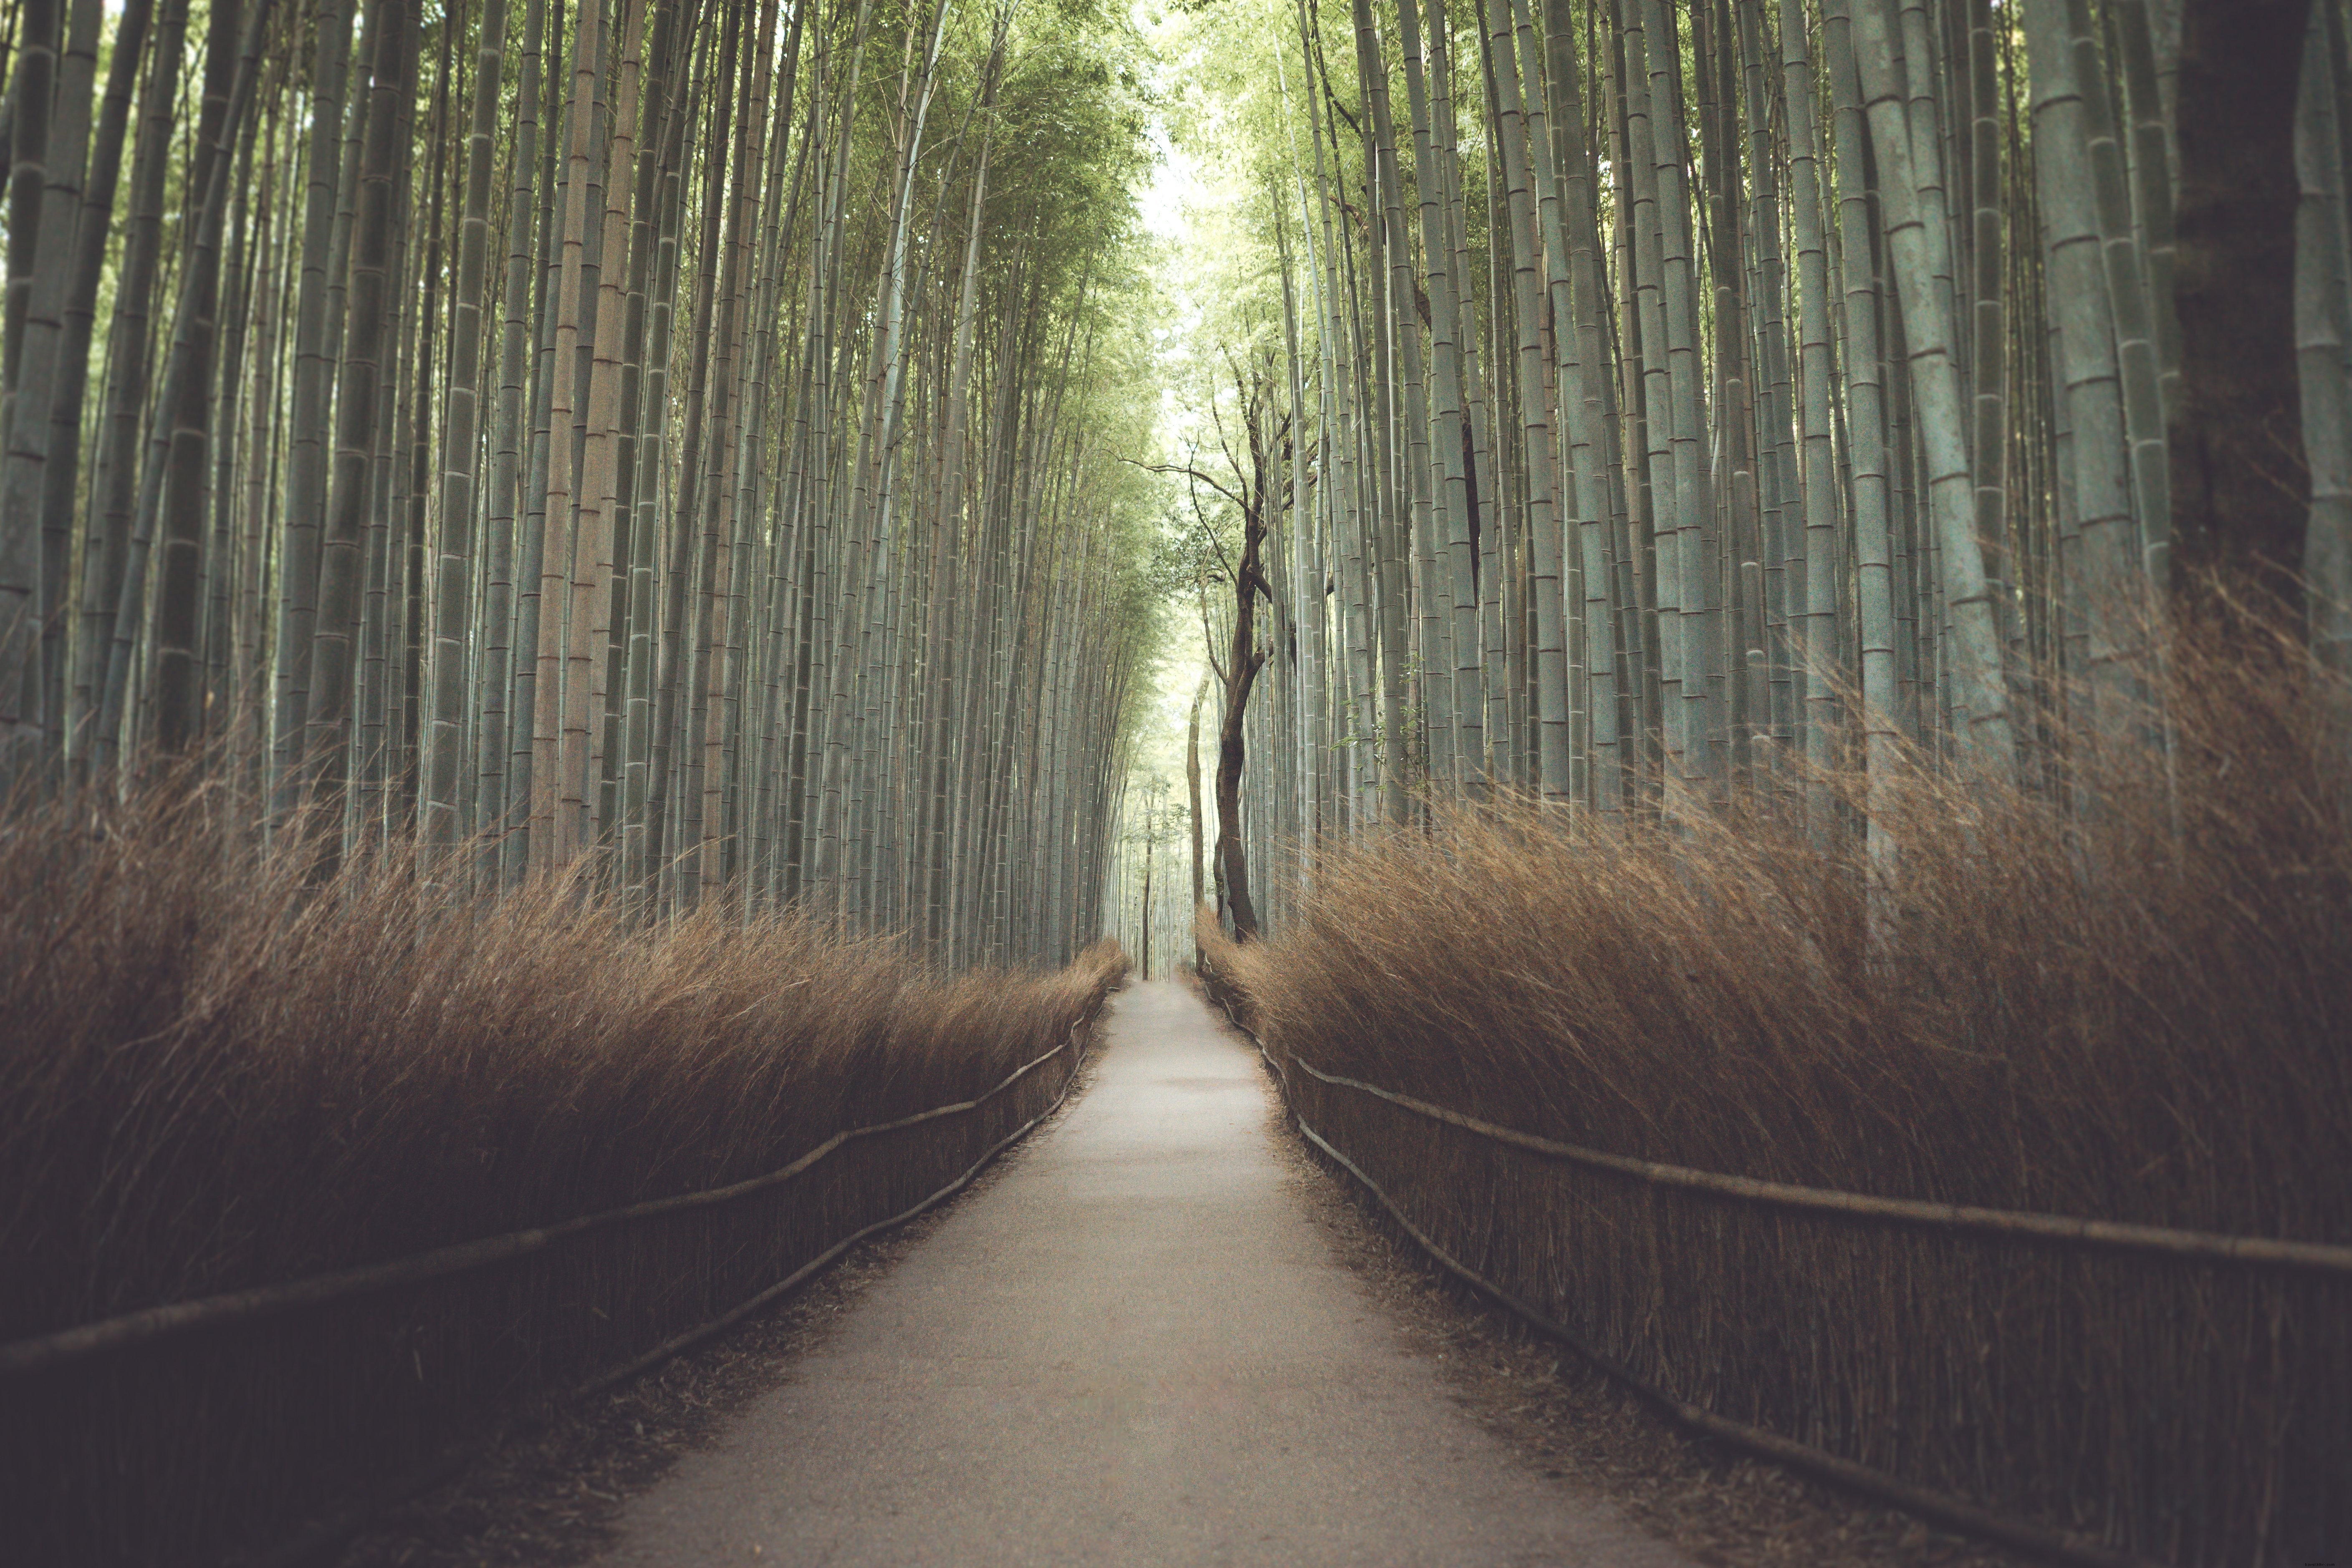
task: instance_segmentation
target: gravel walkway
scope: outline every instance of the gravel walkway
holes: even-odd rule
[[[1131,988],[1116,1002],[1093,1088],[988,1190],[949,1215],[934,1236],[866,1292],[845,1322],[719,1436],[627,1506],[608,1563],[639,1565],[732,1563],[1550,1563],[1613,1568],[1688,1568],[1692,1560],[1634,1529],[1609,1506],[1545,1475],[1465,1415],[1437,1368],[1412,1352],[1384,1309],[1339,1261],[1283,1173],[1276,1107],[1253,1053],[1217,1028],[1196,997],[1166,983]]]

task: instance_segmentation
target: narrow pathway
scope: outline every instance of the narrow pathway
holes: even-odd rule
[[[1274,1105],[1254,1053],[1219,1029],[1192,994],[1162,983],[1131,989],[1117,999],[1096,1083],[989,1188],[955,1210],[920,1247],[865,1293],[845,1322],[706,1449],[690,1455],[625,1511],[613,1563],[1555,1563],[1612,1568],[1684,1568],[1688,1560],[1532,1468],[1455,1407],[1436,1368],[1407,1353],[1371,1296],[1336,1261],[1285,1178]]]

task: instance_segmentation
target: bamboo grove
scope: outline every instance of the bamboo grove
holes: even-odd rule
[[[1115,459],[1138,423],[1129,195],[1144,130],[1123,22],[1073,6],[702,0],[22,0],[7,20],[5,464],[0,474],[0,743],[20,793],[121,780],[200,752],[266,805],[269,825],[317,833],[322,864],[414,839],[439,879],[488,891],[570,868],[646,916],[686,910],[722,884],[751,911],[799,901],[861,928],[906,930],[939,959],[1068,958],[1088,933],[1128,696],[1148,633],[1127,541],[1140,490]]]
[[[1306,845],[1511,790],[1622,825],[1765,810],[1895,868],[1872,799],[1833,787],[1847,773],[1879,784],[1918,762],[2065,800],[2067,735],[2141,727],[2158,767],[2166,742],[2143,678],[2183,620],[2289,623],[2324,665],[2345,668],[2352,584],[2346,454],[2347,20],[2341,0],[2251,8],[2149,0],[1358,0],[1348,5],[1271,0],[1191,32],[1193,68],[1243,84],[1202,121],[1223,153],[1258,264],[1249,300],[1223,318],[1229,353],[1195,486],[1262,554],[1264,698],[1248,708],[1242,833],[1281,910]],[[1219,576],[1204,630],[1219,661],[1238,656],[1231,579]]]

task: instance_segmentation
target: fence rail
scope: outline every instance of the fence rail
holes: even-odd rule
[[[1768,1205],[1832,1213],[1928,1228],[2010,1237],[2194,1259],[2199,1261],[2352,1276],[2352,1246],[2275,1238],[2248,1237],[2148,1226],[1885,1197],[1772,1182],[1616,1155],[1513,1130],[1351,1078],[1325,1072],[1294,1054],[1289,1060],[1320,1082],[1370,1095],[1417,1114],[1530,1152],[1668,1186]]]
[[[468,1271],[541,1251],[572,1237],[686,1211],[721,1205],[782,1184],[806,1172],[848,1143],[978,1110],[1046,1063],[1076,1047],[1094,1016],[1091,1010],[1073,1025],[1067,1040],[1024,1065],[979,1096],[888,1121],[838,1131],[785,1166],[734,1184],[644,1202],[542,1226],[455,1244],[399,1258],[137,1310],[0,1345],[0,1382],[41,1373],[116,1351],[208,1329],[255,1321]],[[794,1283],[850,1244],[845,1240],[770,1295]],[[859,1233],[860,1237],[911,1215],[911,1212]]]

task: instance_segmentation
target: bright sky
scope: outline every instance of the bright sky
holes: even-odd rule
[[[1140,195],[1139,206],[1145,228],[1155,237],[1172,244],[1181,244],[1186,235],[1181,205],[1188,199],[1195,199],[1199,187],[1195,159],[1170,139],[1165,125],[1156,119],[1150,135],[1162,160],[1154,169],[1152,181]]]
[[[1139,791],[1153,773],[1167,779],[1172,800],[1182,801],[1185,739],[1192,699],[1206,668],[1196,616],[1189,605],[1174,605],[1169,643],[1137,748],[1134,790]],[[1210,198],[1196,159],[1174,142],[1164,121],[1155,120],[1150,134],[1160,157],[1149,184],[1139,195],[1139,206],[1145,229],[1160,243],[1160,298],[1181,300],[1183,277],[1190,269],[1184,249],[1192,237],[1184,209]],[[1155,5],[1139,0],[1131,14],[1140,33],[1156,42],[1169,42],[1181,21],[1162,16]],[[1190,325],[1182,314],[1159,331],[1159,352],[1164,363],[1177,353]],[[1179,416],[1172,391],[1162,391],[1162,437],[1171,437]],[[1158,68],[1164,87],[1169,70],[1165,50]],[[1204,724],[1213,730],[1214,712],[1204,716]]]

